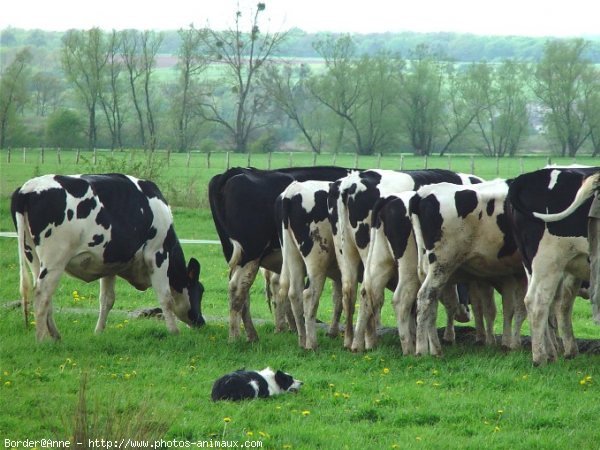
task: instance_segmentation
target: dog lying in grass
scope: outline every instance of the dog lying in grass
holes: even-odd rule
[[[297,392],[303,383],[295,379],[290,375],[279,370],[275,371],[268,367],[260,371],[254,371],[238,370],[225,375],[215,381],[213,385],[211,397],[213,401],[226,400],[230,400],[237,401],[246,399],[263,398],[287,392]]]

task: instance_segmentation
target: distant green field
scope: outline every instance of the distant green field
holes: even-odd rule
[[[117,300],[103,335],[93,335],[97,312],[98,283],[87,284],[65,276],[54,296],[55,317],[63,338],[61,342],[36,344],[33,329],[25,330],[20,309],[6,309],[6,303],[19,299],[16,239],[0,237],[0,448],[8,447],[5,440],[44,439],[60,440],[101,439],[152,441],[163,439],[162,448],[173,448],[173,442],[190,444],[205,440],[224,441],[268,449],[557,448],[595,448],[600,440],[597,419],[600,415],[600,356],[584,355],[534,370],[529,351],[505,353],[498,348],[477,348],[461,344],[445,348],[444,358],[402,356],[397,335],[385,335],[376,350],[361,355],[342,350],[342,340],[319,335],[320,348],[315,352],[301,351],[291,333],[275,334],[259,277],[251,292],[253,317],[258,319],[259,343],[227,341],[227,267],[219,245],[184,244],[185,257],[196,256],[202,263],[202,280],[206,288],[202,309],[209,323],[198,331],[180,326],[180,336],[169,336],[164,323],[153,319],[132,319],[125,313],[136,308],[159,306],[153,291],[139,292],[122,281],[117,283]],[[40,151],[12,151],[10,164],[5,151],[0,153],[0,231],[13,231],[8,199],[15,188],[33,176],[48,173],[74,173],[122,170],[138,174],[151,173],[173,206],[176,231],[180,238],[217,239],[206,198],[209,178],[227,168],[225,153],[182,155],[159,154],[151,165],[143,154],[98,152],[96,165],[88,152],[75,164],[76,152],[62,152],[60,165],[55,150],[45,150],[43,164]],[[417,158],[410,156],[359,157],[352,155],[321,155],[277,153],[271,156],[270,167],[337,164],[346,167],[406,169],[438,167],[477,174],[485,178],[510,177],[545,166],[548,158],[492,159],[463,156]],[[306,383],[299,393],[262,401],[213,403],[209,400],[212,382],[223,373],[243,367],[260,369],[267,365],[285,369]],[[577,299],[573,315],[576,337],[600,339],[600,329],[592,323],[589,301]],[[321,299],[319,318],[328,323],[332,310],[329,286]],[[383,324],[391,328],[396,323],[388,297],[382,315]],[[251,166],[269,168],[269,155],[251,155]],[[229,154],[229,166],[247,166],[248,155]],[[571,164],[573,160],[551,160],[558,164]],[[594,164],[592,159],[581,159],[577,163]],[[500,313],[495,328],[501,331]]]

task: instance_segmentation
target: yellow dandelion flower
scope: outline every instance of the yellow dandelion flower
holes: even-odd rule
[[[248,437],[251,437],[255,434],[251,431],[247,431],[246,434]]]
[[[129,373],[125,373],[124,378],[127,380],[129,380],[131,376]]]
[[[497,412],[499,413],[497,414],[502,414],[505,412],[501,409],[500,408]]]
[[[437,387],[441,386],[442,385],[438,382],[434,382],[433,381],[432,386]]]
[[[581,379],[579,382],[580,385],[585,385],[586,383],[585,379]]]
[[[336,387],[335,386],[335,384],[331,383],[329,383],[329,387],[332,388]]]
[[[111,376],[111,378],[116,379],[117,378],[117,374],[116,373],[112,373]]]
[[[232,419],[229,417],[224,417],[223,420],[226,423],[230,423]]]
[[[290,449],[293,447],[289,444],[284,444],[283,447],[283,449]]]
[[[12,381],[6,381],[4,384],[5,387],[10,387],[12,383],[10,382]]]
[[[494,430],[493,432],[495,433],[500,431],[500,427],[499,426],[495,426]]]
[[[304,416],[306,416],[310,415],[310,411],[308,410],[304,410],[300,413]]]
[[[365,355],[364,358],[364,360],[369,361],[373,360],[372,359],[369,355]]]
[[[416,441],[420,442],[422,439],[420,436],[416,436]]]
[[[383,369],[383,374],[387,374],[386,375],[390,373],[390,369],[386,367],[386,368]]]
[[[437,369],[433,369],[431,373],[435,376],[439,374],[439,371]]]
[[[416,383],[418,385],[423,385],[424,383],[424,381],[422,380],[417,380]]]
[[[345,399],[349,399],[350,397],[350,395],[348,394],[343,394],[343,398]]]
[[[392,444],[391,448],[396,449],[400,448],[401,447],[397,444]]]
[[[267,433],[262,431],[259,431],[259,435],[264,438],[267,438],[271,436]]]
[[[339,397],[341,394],[338,392],[334,392],[334,397]]]

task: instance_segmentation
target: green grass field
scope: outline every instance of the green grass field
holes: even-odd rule
[[[342,340],[319,336],[320,348],[315,352],[302,351],[291,333],[275,334],[259,278],[251,292],[253,317],[259,320],[260,342],[250,344],[243,341],[227,343],[227,268],[219,245],[183,245],[186,257],[196,256],[202,263],[202,280],[206,288],[202,309],[209,323],[199,331],[180,326],[181,335],[171,336],[161,320],[128,318],[127,311],[158,305],[153,291],[139,292],[122,281],[117,283],[117,300],[103,335],[93,335],[97,314],[98,283],[87,284],[65,276],[54,296],[55,318],[63,339],[57,343],[36,343],[33,328],[25,330],[21,310],[6,308],[7,303],[19,299],[16,239],[0,237],[0,448],[25,448],[13,441],[43,439],[82,441],[110,439],[114,448],[130,439],[150,443],[163,438],[163,448],[173,448],[174,442],[191,444],[200,441],[235,441],[241,446],[284,449],[527,448],[598,448],[600,433],[596,421],[600,414],[600,356],[586,355],[533,369],[529,351],[505,353],[498,348],[481,348],[462,344],[446,347],[443,359],[402,357],[397,335],[385,335],[376,350],[361,355],[342,350]],[[62,152],[60,166],[55,151],[45,151],[43,165],[39,152],[14,152],[8,164],[6,152],[0,153],[0,231],[13,231],[9,210],[9,194],[29,177],[47,173],[75,173],[129,169],[143,175],[149,169],[173,206],[176,230],[180,238],[217,239],[206,199],[208,179],[226,168],[225,154],[211,154],[209,169],[207,155],[193,154],[188,164],[187,155],[159,156],[155,167],[148,167],[141,152],[131,160],[128,154],[100,154],[95,167],[90,154],[76,166],[74,153]],[[242,403],[210,402],[211,382],[225,372],[241,368],[260,369],[268,365],[288,371],[306,383],[298,394]],[[471,172],[486,178],[509,177],[545,166],[546,157],[499,160],[453,156],[449,158],[428,158],[427,166]],[[600,338],[600,329],[592,323],[589,302],[577,298],[573,317],[577,338]],[[358,167],[400,168],[400,156],[358,158]],[[328,322],[332,311],[329,287],[321,300],[319,318]],[[425,159],[406,156],[401,160],[404,169],[425,167]],[[271,168],[289,166],[290,154],[272,155]],[[292,154],[293,166],[313,165],[312,155]],[[388,298],[382,316],[384,325],[393,326],[395,322]],[[334,163],[352,168],[356,162],[354,155],[339,155]],[[252,155],[251,165],[267,169],[268,155]],[[229,166],[247,165],[247,155],[230,155]],[[333,155],[319,155],[316,164],[333,164]],[[598,164],[582,158],[577,163]],[[496,330],[499,334],[502,322],[498,317]],[[572,159],[552,162],[571,164]]]

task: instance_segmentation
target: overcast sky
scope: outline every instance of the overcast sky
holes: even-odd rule
[[[432,32],[443,31],[466,32],[478,34],[542,36],[581,36],[600,35],[600,25],[598,0],[360,0],[262,0],[267,4],[263,18],[270,20],[261,22],[261,28],[276,31],[297,27],[309,32],[322,31],[367,33],[371,32],[402,31]],[[3,0],[0,9],[0,29],[10,26],[29,29],[64,30],[71,28],[87,29],[96,26],[108,30],[129,28],[165,30],[186,27],[192,22],[197,27],[208,25],[218,30],[230,27],[239,1],[232,0]],[[258,1],[239,0],[244,19],[250,20],[250,10]]]

